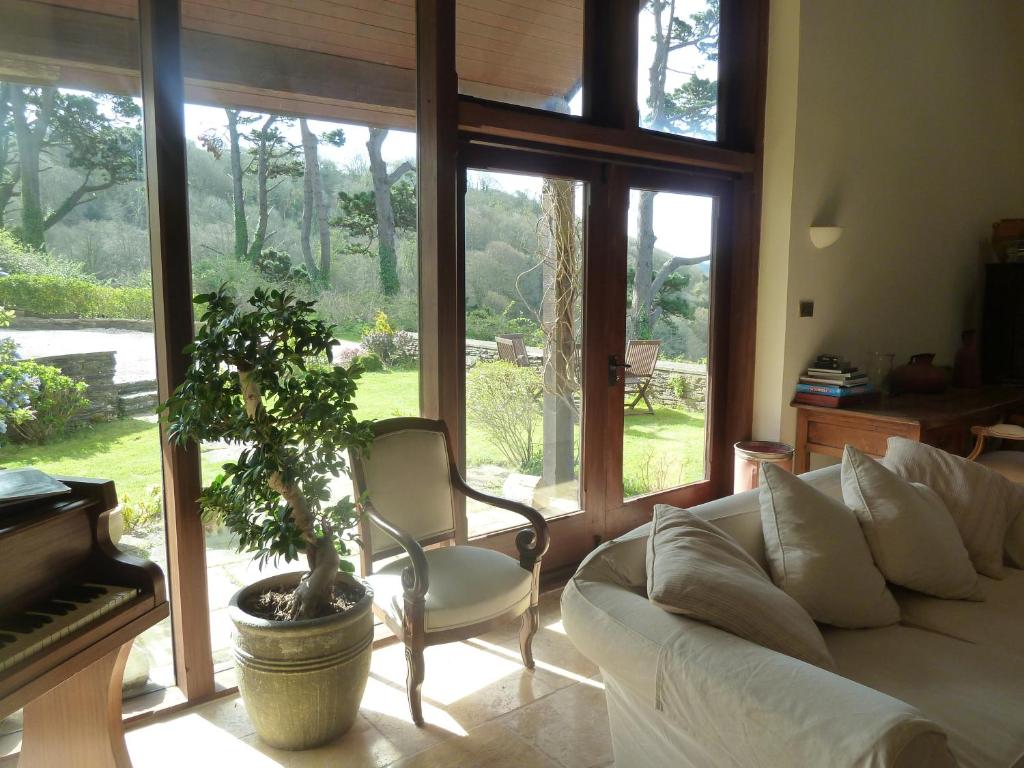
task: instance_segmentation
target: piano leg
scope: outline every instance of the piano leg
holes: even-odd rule
[[[132,644],[130,640],[119,648],[100,658],[67,680],[25,706],[24,713],[22,749],[17,768],[132,768],[125,742],[122,720],[122,682],[126,663]]]

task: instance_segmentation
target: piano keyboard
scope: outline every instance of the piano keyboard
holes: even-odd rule
[[[134,598],[139,592],[134,588],[92,583],[85,583],[66,586],[60,589],[47,600],[31,607],[20,613],[0,619],[0,672],[8,669]]]

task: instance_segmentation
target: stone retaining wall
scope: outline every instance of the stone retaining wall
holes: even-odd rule
[[[118,389],[114,382],[114,373],[116,365],[116,354],[112,351],[37,357],[36,362],[58,368],[63,374],[77,380],[83,381],[89,386],[84,395],[89,401],[89,405],[73,420],[78,421],[105,421],[115,419],[118,414]]]
[[[18,330],[86,330],[117,329],[144,332],[153,332],[155,323],[151,320],[115,319],[91,318],[54,318],[22,314],[20,310],[12,320],[9,327]]]

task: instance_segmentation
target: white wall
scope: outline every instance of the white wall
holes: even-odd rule
[[[795,417],[788,404],[799,373],[819,351],[836,351],[865,366],[873,351],[895,352],[898,365],[915,352],[937,352],[937,363],[951,363],[962,329],[978,325],[982,282],[981,254],[993,221],[1024,214],[1024,2],[1008,0],[774,0],[772,16],[766,143],[754,437],[793,440]],[[810,244],[807,228],[813,223],[843,225],[845,232],[838,244],[820,252]],[[798,317],[799,300],[815,301],[814,318]]]

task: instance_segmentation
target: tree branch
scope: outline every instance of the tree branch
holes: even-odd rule
[[[400,165],[388,174],[387,179],[388,185],[389,187],[393,186],[407,173],[414,171],[414,166],[408,161],[403,161]]]
[[[701,257],[693,257],[689,258],[679,257],[673,257],[660,268],[652,283],[652,296],[656,296],[672,273],[684,266],[690,266],[702,263],[711,260],[711,254]]]

